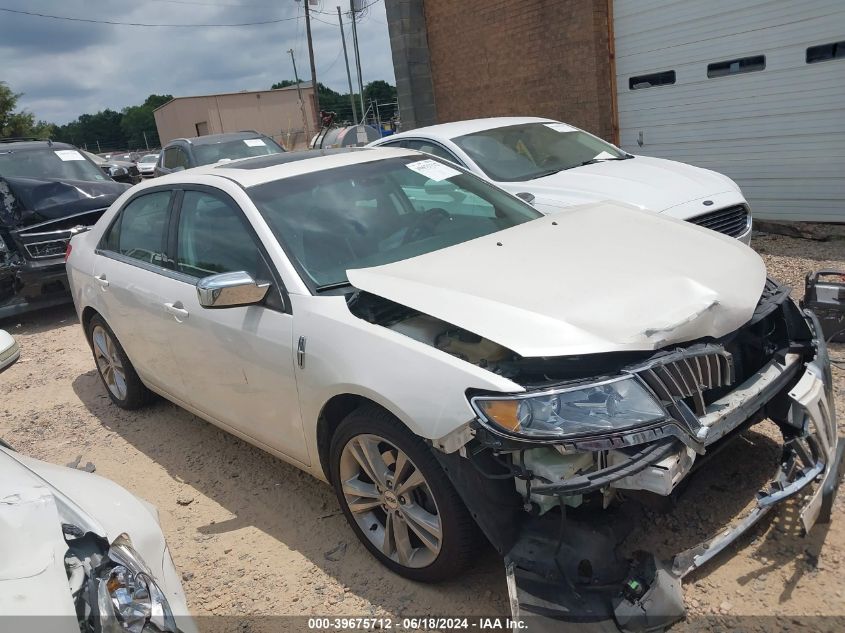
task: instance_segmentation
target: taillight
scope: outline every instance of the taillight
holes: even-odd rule
[[[71,254],[72,250],[72,245],[69,240],[67,245],[65,254],[64,259],[65,262],[67,262]]]

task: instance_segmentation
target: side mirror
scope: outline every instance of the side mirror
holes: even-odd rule
[[[17,361],[20,355],[20,349],[18,344],[13,337],[4,330],[0,330],[0,373],[6,370]]]
[[[251,305],[259,303],[263,301],[270,287],[269,283],[259,284],[247,273],[243,271],[224,273],[213,275],[200,279],[197,283],[197,292],[200,305],[205,308],[222,308]]]
[[[533,204],[534,200],[535,200],[535,196],[529,192],[520,192],[515,194],[515,195],[529,204]]]

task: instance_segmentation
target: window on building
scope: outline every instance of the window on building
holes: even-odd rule
[[[841,59],[845,58],[845,41],[840,41],[831,43],[813,46],[806,49],[806,63],[814,63],[836,59]]]
[[[645,75],[637,76],[629,78],[629,89],[634,90],[675,84],[676,80],[676,75],[674,70],[669,70]]]
[[[708,78],[714,78],[750,72],[761,71],[765,69],[765,55],[758,55],[708,64],[707,69],[707,74]]]

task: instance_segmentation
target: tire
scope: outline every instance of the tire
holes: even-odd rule
[[[128,410],[138,409],[151,401],[154,396],[141,381],[129,359],[113,332],[101,316],[95,315],[90,320],[87,330],[87,337],[92,350],[98,374],[112,402],[119,407]]]
[[[330,450],[330,475],[338,500],[350,526],[367,549],[383,564],[397,574],[415,581],[436,582],[458,576],[470,565],[478,542],[476,524],[427,444],[409,431],[395,416],[375,405],[364,405],[351,413],[341,422],[332,439]],[[435,526],[439,526],[440,537],[436,536]]]

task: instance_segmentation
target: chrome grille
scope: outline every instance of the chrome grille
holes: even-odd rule
[[[695,412],[699,416],[705,415],[706,409],[704,394],[707,390],[731,385],[734,381],[734,372],[732,356],[720,346],[705,344],[675,351],[651,360],[646,364],[632,369],[651,389],[674,415],[679,401],[691,398]]]
[[[51,258],[64,255],[65,254],[70,237],[66,238],[25,244],[25,247],[31,259],[36,259]]]
[[[710,212],[704,214],[690,219],[691,223],[734,237],[738,237],[746,231],[748,224],[748,218],[749,214],[748,209],[745,205],[737,205]]]

